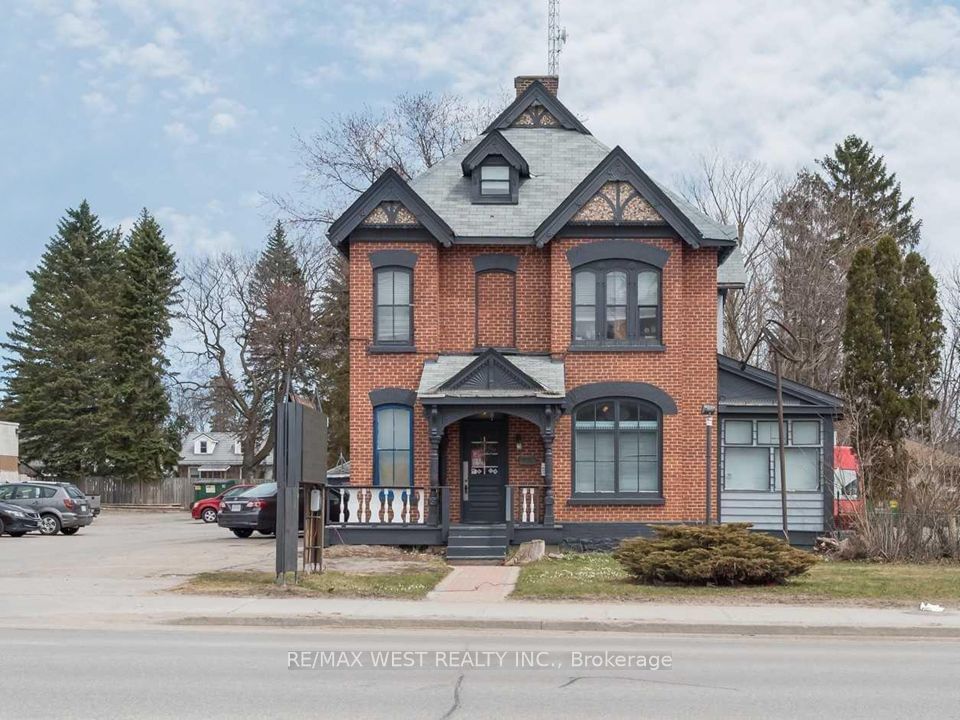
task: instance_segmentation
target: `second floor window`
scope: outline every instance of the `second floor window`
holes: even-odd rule
[[[412,272],[406,268],[381,268],[375,272],[375,320],[374,335],[376,344],[385,345],[412,345]]]
[[[573,280],[573,344],[594,345],[658,345],[661,341],[660,271],[656,268],[635,262],[623,261],[603,261],[576,269]]]

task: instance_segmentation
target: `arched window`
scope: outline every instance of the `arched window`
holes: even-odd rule
[[[586,402],[576,407],[573,417],[574,431],[574,494],[581,496],[659,496],[661,492],[661,410],[654,405],[643,400],[624,398],[611,398]]]
[[[385,405],[374,408],[374,484],[391,487],[404,487],[413,485],[413,455],[412,446],[413,423],[412,408],[404,405]]]
[[[660,269],[644,263],[626,260],[604,260],[577,267],[573,279],[573,344],[578,345],[631,346],[658,345],[662,342],[661,331],[662,318],[661,307]]]

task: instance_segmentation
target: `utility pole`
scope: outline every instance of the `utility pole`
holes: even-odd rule
[[[547,36],[548,44],[548,74],[556,76],[559,74],[559,55],[566,41],[567,37],[566,29],[559,26],[559,10],[558,8],[559,0],[548,0],[548,32]]]

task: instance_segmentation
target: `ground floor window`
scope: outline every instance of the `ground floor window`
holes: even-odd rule
[[[393,487],[411,486],[413,477],[412,428],[412,408],[405,406],[390,406],[376,407],[374,418],[374,484]]]
[[[656,407],[643,401],[628,399],[609,399],[589,402],[577,407],[574,413],[574,493],[578,495],[621,495],[660,494],[660,412]]]
[[[724,490],[757,491],[780,491],[779,430],[777,420],[727,419],[723,422],[723,434],[721,440],[722,481]],[[819,420],[798,420],[785,421],[786,439],[785,450],[787,489],[791,491],[819,491],[823,472],[822,424]]]

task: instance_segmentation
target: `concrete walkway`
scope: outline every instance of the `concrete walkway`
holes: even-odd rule
[[[504,601],[514,589],[519,575],[519,567],[469,565],[455,567],[426,597],[431,601],[482,603]]]

